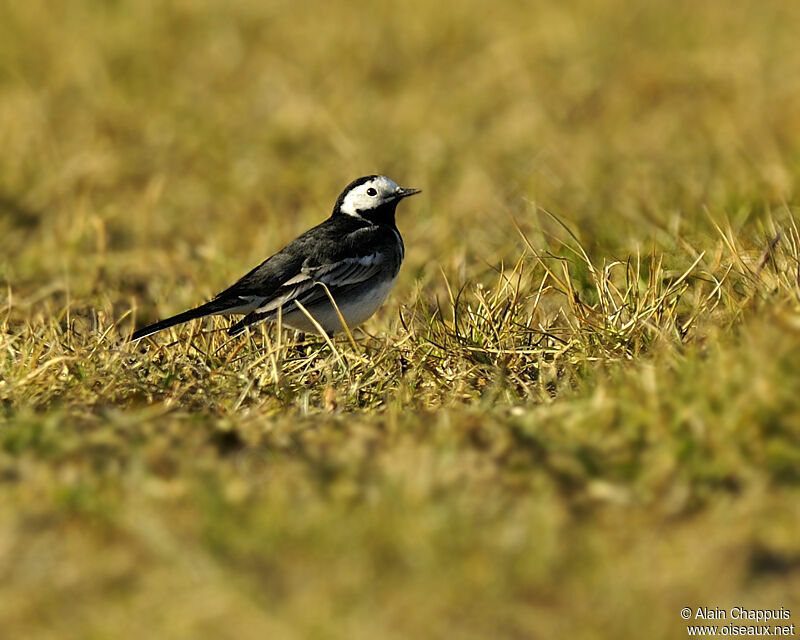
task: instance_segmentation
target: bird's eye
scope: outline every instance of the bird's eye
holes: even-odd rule
[[[368,196],[373,196],[373,197],[377,195],[377,191],[375,188],[369,187],[366,192]]]

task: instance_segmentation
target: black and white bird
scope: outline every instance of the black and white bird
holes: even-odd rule
[[[330,335],[343,329],[337,309],[349,328],[364,322],[378,309],[394,285],[404,256],[404,244],[395,223],[395,209],[402,199],[420,192],[416,189],[401,187],[386,176],[370,175],[355,180],[346,187],[337,200],[330,217],[298,237],[207,303],[135,331],[130,340],[136,340],[184,322],[211,315],[246,314],[227,330],[233,336],[258,323],[277,319],[280,313],[282,323],[296,329],[313,332],[318,330],[303,309]]]

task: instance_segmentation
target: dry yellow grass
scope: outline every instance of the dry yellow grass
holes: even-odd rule
[[[793,2],[477,3],[169,2],[31,2],[0,7],[0,273],[4,283],[0,327],[0,629],[14,638],[678,638],[686,635],[682,606],[800,608],[800,398],[800,243],[796,187],[800,172],[800,6]],[[219,318],[176,328],[147,343],[126,343],[131,328],[203,301],[324,215],[348,180],[375,171],[425,190],[399,216],[408,254],[395,292],[352,344],[262,329],[228,342]]]

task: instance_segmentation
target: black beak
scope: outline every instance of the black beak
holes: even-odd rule
[[[397,200],[402,199],[419,193],[422,191],[419,189],[409,188],[405,188],[401,187],[398,191],[395,192]]]

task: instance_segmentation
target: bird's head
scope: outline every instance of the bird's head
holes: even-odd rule
[[[334,215],[341,214],[360,217],[376,224],[393,224],[396,206],[402,199],[421,192],[417,189],[400,187],[397,183],[385,176],[372,175],[359,178],[348,185],[338,198],[333,213]]]

